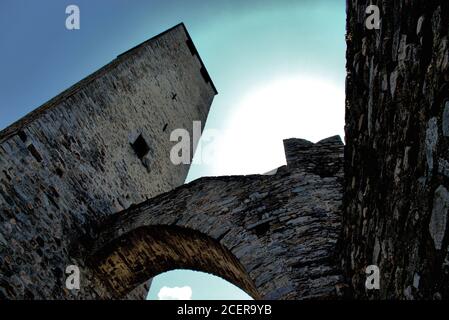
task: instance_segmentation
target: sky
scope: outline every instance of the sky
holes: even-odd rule
[[[334,135],[344,136],[345,34],[345,0],[132,0],[0,0],[0,130],[112,60],[119,54],[179,23],[184,22],[219,92],[211,108],[202,140],[202,154],[196,153],[187,181],[191,181],[203,176],[264,173],[285,164],[282,139],[295,137],[316,141]],[[204,299],[208,297],[235,298],[247,298],[242,291],[220,279],[200,273],[178,270],[155,277],[149,295],[151,299],[179,294],[188,297],[190,287],[192,299]],[[73,4],[80,8],[81,20],[80,29],[70,31],[65,28],[66,7]]]

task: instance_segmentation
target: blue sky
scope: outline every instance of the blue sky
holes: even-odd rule
[[[215,144],[218,160],[210,164],[192,165],[188,180],[210,175],[264,173],[285,163],[282,147],[282,139],[293,137],[305,138],[314,141],[336,134],[343,135],[344,115],[345,47],[345,0],[159,0],[57,0],[0,0],[0,39],[2,46],[0,53],[0,130],[115,58],[119,54],[180,22],[185,23],[219,92],[209,114],[206,130],[218,130],[221,140]],[[242,297],[242,293],[224,283],[208,286],[212,290],[203,290],[209,281],[215,281],[196,273],[177,271],[156,277],[150,296],[154,298],[163,286],[192,286],[193,299],[222,294],[221,298]],[[78,5],[81,11],[81,30],[69,31],[65,28],[65,8],[72,3]]]

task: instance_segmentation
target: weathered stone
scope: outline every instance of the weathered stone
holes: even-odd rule
[[[439,250],[442,248],[442,243],[445,235],[449,210],[449,193],[444,186],[439,186],[435,192],[435,193],[431,218],[429,226],[429,230],[433,240],[436,249]]]
[[[8,244],[8,243],[2,234],[0,232],[0,245],[2,245],[6,247]]]
[[[395,95],[396,89],[397,84],[398,76],[399,75],[397,70],[396,70],[392,72],[390,76],[390,92],[392,97],[396,96]]]
[[[420,278],[419,274],[415,273],[413,280],[413,286],[417,289],[419,289]]]
[[[429,174],[432,174],[434,161],[433,162],[433,157],[438,141],[438,128],[437,119],[435,118],[431,118],[433,119],[430,119],[427,126],[426,135],[426,155],[429,172]]]
[[[423,23],[425,19],[425,16],[421,16],[418,20],[417,24],[416,33],[419,37],[420,36],[422,35],[422,31]]]
[[[449,143],[445,137],[449,131],[447,106],[448,94],[448,79],[447,75],[449,2],[442,0],[417,0],[403,1],[360,0],[347,2],[347,47],[346,118],[345,175],[342,247],[342,261],[344,272],[355,298],[418,299],[449,298],[449,270],[441,265],[447,250],[445,222],[447,218],[446,191],[449,187],[448,183]],[[380,7],[382,24],[379,30],[369,30],[361,25],[360,10],[369,5],[376,5]],[[377,290],[365,290],[365,268],[375,260],[381,271],[381,283],[387,284]],[[367,125],[360,127],[360,119],[368,118],[368,105],[372,105],[371,122],[380,124],[373,134],[369,134]],[[390,94],[384,94],[385,82],[382,71],[389,73]],[[375,65],[379,71],[372,84],[366,81],[368,75],[374,73]],[[363,214],[362,208],[367,208],[367,215]],[[379,258],[375,259],[381,243]],[[415,275],[419,274],[419,287]]]
[[[446,101],[445,103],[442,120],[443,135],[447,137],[449,137],[449,101]]]
[[[179,25],[121,55],[109,64],[56,97],[0,133],[0,243],[0,257],[8,261],[0,264],[0,287],[10,284],[13,289],[5,289],[2,298],[68,299],[107,298],[112,294],[85,265],[83,258],[76,258],[70,253],[77,244],[73,240],[94,233],[108,216],[183,184],[189,169],[188,165],[173,166],[169,158],[171,146],[169,132],[176,128],[184,128],[191,133],[193,121],[200,120],[204,125],[211,104],[216,92],[184,26]],[[81,291],[65,290],[65,268],[74,263],[82,269]],[[145,156],[133,147],[138,137],[142,138]],[[146,288],[134,290],[130,297],[145,298]],[[25,267],[28,273],[24,276],[13,278],[16,285],[12,285],[13,277]],[[3,237],[8,245],[3,246]],[[175,93],[178,99],[171,99]]]
[[[64,93],[2,133],[0,143],[0,298],[53,298],[62,299],[143,296],[138,285],[159,273],[177,267],[193,268],[216,274],[238,285],[256,298],[293,299],[337,298],[347,287],[353,298],[445,299],[449,297],[449,257],[447,236],[449,140],[448,110],[449,28],[449,2],[441,0],[347,1],[347,54],[345,178],[342,173],[342,144],[337,136],[316,143],[292,138],[284,142],[288,165],[266,175],[203,178],[181,187],[189,166],[174,167],[169,164],[166,128],[190,128],[192,119],[205,121],[215,89],[185,30],[179,27],[122,55],[109,65]],[[74,262],[80,266],[86,282],[80,292],[74,293],[63,288],[63,267]],[[375,262],[381,271],[381,289],[373,291],[365,289],[365,267]],[[364,28],[367,5],[381,6],[382,20],[380,31]],[[341,208],[340,183],[344,183],[344,202]],[[140,136],[146,142],[135,144]]]
[[[235,284],[256,298],[272,299],[284,299],[337,298],[336,286],[342,283],[342,277],[332,258],[335,254],[340,227],[340,207],[341,203],[340,184],[342,176],[342,159],[343,145],[340,139],[333,138],[317,144],[297,140],[298,145],[302,145],[302,152],[309,154],[321,154],[323,159],[337,159],[335,163],[324,161],[320,164],[314,157],[302,158],[300,162],[293,161],[286,167],[280,167],[275,175],[261,175],[202,178],[131,208],[112,217],[113,224],[108,224],[95,236],[87,242],[95,244],[88,265],[97,272],[116,296],[121,296],[142,281],[172,268],[190,268],[215,274]],[[335,170],[335,176],[322,178],[314,172],[328,172]],[[302,185],[302,193],[292,193],[291,188],[296,189],[298,185]],[[291,138],[288,142],[290,147],[297,144]],[[224,202],[228,210],[221,210]],[[163,229],[166,235],[160,234],[159,229]]]

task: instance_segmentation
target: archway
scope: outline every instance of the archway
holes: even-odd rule
[[[162,273],[151,279],[151,281],[146,283],[149,288],[145,299],[151,301],[164,300],[229,300],[250,301],[254,299],[241,289],[228,281],[218,276],[199,271],[184,269],[177,269]]]
[[[238,286],[256,299],[327,299],[335,297],[342,280],[340,270],[334,260],[336,244],[340,230],[342,159],[343,144],[339,138],[334,137],[315,143],[294,139],[286,141],[287,166],[279,168],[274,175],[233,176],[202,178],[118,213],[102,224],[101,229],[88,241],[93,247],[87,248],[89,264],[111,289],[116,297],[121,297],[148,279],[162,272],[175,269],[190,269],[204,271],[221,277]]]

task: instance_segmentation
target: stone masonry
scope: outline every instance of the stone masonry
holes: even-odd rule
[[[347,61],[346,134],[343,237],[342,244],[344,270],[355,298],[412,299],[449,299],[449,265],[447,227],[449,201],[449,2],[445,0],[382,0],[347,0]],[[365,291],[365,266],[373,264],[378,265],[381,273],[380,290]],[[372,3],[380,8],[380,30],[365,28],[366,9]]]
[[[185,128],[192,132],[192,121],[200,121],[204,124],[216,91],[184,25],[179,25],[123,54],[103,68],[53,99],[35,111],[0,133],[0,299],[41,299],[45,298],[62,299],[108,298],[111,294],[85,266],[83,259],[77,259],[70,253],[75,241],[82,235],[96,234],[98,227],[109,216],[183,184],[189,169],[187,165],[173,166],[170,160],[170,132],[175,128]],[[66,269],[67,265],[77,265],[81,268],[83,285],[80,291],[65,290]],[[146,293],[141,290],[130,297],[144,297]]]
[[[205,178],[183,185],[188,166],[173,166],[168,159],[170,153],[169,132],[176,128],[191,129],[193,120],[205,121],[216,90],[184,26],[180,25],[120,56],[110,64],[57,97],[0,134],[0,299],[74,299],[143,298],[145,291],[142,285],[159,273],[178,268],[194,269],[215,274],[237,285],[255,298],[274,299],[335,299],[343,296],[359,299],[449,299],[449,239],[447,232],[449,201],[449,1],[442,0],[347,0],[347,31],[346,146],[335,136],[314,144],[297,138],[284,141],[287,163],[273,174]],[[82,287],[78,292],[64,289],[65,266],[76,264],[82,269]],[[380,267],[380,290],[367,290],[365,270],[370,264]],[[376,4],[380,10],[380,27],[372,29],[366,28],[367,7]]]
[[[0,297],[10,299],[102,299],[143,298],[148,288],[145,284],[159,273],[179,268],[186,268],[216,274],[236,284],[255,298],[276,299],[331,299],[336,297],[343,280],[336,259],[336,245],[341,223],[343,160],[343,144],[338,136],[314,144],[304,140],[292,139],[284,141],[288,165],[278,169],[276,174],[204,178],[183,186],[189,165],[173,165],[169,158],[171,146],[170,132],[178,127],[191,130],[193,121],[202,121],[203,126],[216,91],[184,26],[179,25],[131,50],[2,132],[0,138]],[[65,287],[66,269],[70,264],[81,268],[81,290],[69,290]]]
[[[341,225],[341,186],[343,174],[343,143],[338,136],[314,144],[304,140],[292,139],[285,142],[288,165],[280,168],[274,175],[233,176],[202,178],[112,216],[95,238],[83,239],[84,247],[80,252],[80,256],[90,256],[88,265],[99,275],[118,298],[150,277],[175,268],[192,269],[216,274],[240,287],[255,298],[272,299],[334,299],[342,285],[342,278],[336,259],[336,245]],[[298,156],[302,152],[306,157]]]

